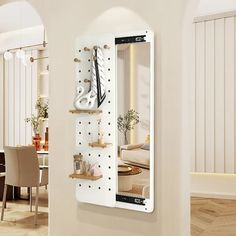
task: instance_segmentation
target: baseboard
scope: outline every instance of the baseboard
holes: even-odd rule
[[[236,199],[236,175],[232,174],[219,174],[211,173],[213,174],[205,173],[191,173],[191,196],[196,197],[212,198],[227,199]]]
[[[191,192],[191,197],[197,197],[206,198],[210,198],[223,199],[236,200],[236,195],[232,195],[231,193],[217,193],[209,192],[201,193],[193,192],[192,194]]]

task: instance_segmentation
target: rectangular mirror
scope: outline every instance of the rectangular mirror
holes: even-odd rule
[[[153,212],[154,186],[154,98],[153,91],[154,87],[153,50],[153,32],[146,31],[115,38],[116,47],[117,79],[117,140],[118,142],[117,153],[118,158],[117,191],[116,199],[118,208],[119,207],[148,212]]]

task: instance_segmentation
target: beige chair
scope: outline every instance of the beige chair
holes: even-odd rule
[[[39,165],[37,153],[34,146],[23,146],[19,147],[4,147],[5,158],[6,170],[5,185],[4,187],[3,202],[1,218],[1,221],[3,221],[4,213],[4,207],[6,203],[7,185],[19,187],[28,187],[30,190],[30,211],[32,211],[32,187],[36,187],[35,210],[35,216],[34,223],[37,224],[38,204],[38,200],[39,186],[43,186],[48,184],[48,170],[44,169],[40,170]]]

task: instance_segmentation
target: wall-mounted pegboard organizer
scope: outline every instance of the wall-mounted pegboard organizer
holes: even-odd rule
[[[148,31],[129,34],[123,34],[116,37],[114,35],[84,36],[76,38],[76,47],[74,60],[76,73],[75,83],[76,91],[76,100],[81,101],[84,94],[89,93],[91,88],[91,82],[94,72],[94,60],[98,60],[94,55],[94,48],[99,48],[102,50],[104,65],[102,72],[104,76],[102,83],[105,88],[105,92],[106,96],[100,106],[91,106],[90,108],[82,107],[74,102],[76,109],[69,110],[75,116],[75,155],[82,156],[84,160],[94,165],[96,162],[101,174],[98,176],[74,173],[68,176],[76,181],[76,199],[80,202],[112,207],[116,207],[147,212],[152,212],[154,204],[154,90],[154,70],[153,65],[154,61],[153,42],[153,33]],[[118,193],[118,163],[117,112],[117,105],[119,98],[117,91],[117,43],[123,44],[124,42],[129,44],[131,43],[146,42],[150,44],[150,112],[150,136],[152,137],[150,143],[150,194],[148,199],[126,196],[120,196]],[[98,139],[101,129],[103,132],[104,142],[100,143]],[[93,103],[91,97],[87,96],[85,103],[89,106]],[[91,100],[91,104],[87,103]]]
[[[89,88],[89,83],[92,78],[93,48],[96,46],[102,49],[104,61],[104,69],[106,93],[106,97],[105,99],[99,108],[87,109],[74,109],[69,111],[75,115],[76,123],[75,146],[75,153],[83,155],[83,159],[91,163],[91,164],[98,163],[98,167],[101,169],[102,177],[91,177],[81,176],[74,174],[70,175],[70,177],[76,179],[76,197],[78,201],[83,202],[107,206],[114,207],[116,200],[116,131],[116,108],[115,78],[116,73],[115,68],[115,53],[114,36],[110,35],[105,35],[102,37],[79,37],[76,41],[76,48],[74,61],[76,70],[76,87],[82,86],[88,90]],[[98,122],[102,130],[103,130],[105,143],[101,144],[101,145],[97,143],[98,135]]]

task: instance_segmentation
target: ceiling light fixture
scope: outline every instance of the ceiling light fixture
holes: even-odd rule
[[[19,59],[24,60],[25,58],[25,51],[21,49],[23,48],[19,48],[16,52],[16,57]]]
[[[34,61],[41,60],[49,58],[50,57],[40,57],[36,58],[30,57],[30,62],[32,62],[33,64]]]
[[[7,61],[9,61],[13,59],[13,53],[11,52],[15,52],[16,57],[21,60],[22,64],[26,66],[30,64],[30,62],[34,62],[35,60],[39,60],[49,58],[47,57],[34,58],[29,55],[26,54],[25,49],[28,49],[40,47],[46,48],[48,43],[46,41],[46,37],[45,30],[44,28],[43,38],[43,42],[40,44],[38,44],[23,46],[15,48],[8,49],[8,50],[4,52],[4,59]]]
[[[5,52],[4,53],[4,58],[7,62],[8,61],[12,60],[13,56],[11,52],[9,50]]]

